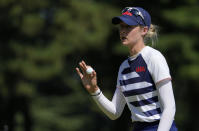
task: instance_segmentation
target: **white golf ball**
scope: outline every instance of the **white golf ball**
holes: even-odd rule
[[[93,68],[89,67],[88,67],[86,71],[87,74],[92,74],[93,70],[94,72]]]

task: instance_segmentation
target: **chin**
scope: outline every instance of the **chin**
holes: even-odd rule
[[[123,45],[127,46],[129,43],[125,41],[121,41],[122,45]]]

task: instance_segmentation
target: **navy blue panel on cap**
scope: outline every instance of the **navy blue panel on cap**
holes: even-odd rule
[[[144,20],[146,24],[146,26],[150,27],[151,23],[151,17],[149,13],[144,9],[140,7],[134,7],[136,8],[141,12],[144,18]]]
[[[134,8],[140,11],[142,15],[144,18],[143,20],[140,16],[136,16],[132,14],[133,15],[127,15],[123,14],[122,16],[118,16],[113,18],[112,21],[113,24],[119,24],[121,21],[129,25],[136,25],[134,26],[139,25],[148,26],[149,29],[151,24],[151,19],[150,15],[147,11],[140,7],[128,7],[130,8]]]

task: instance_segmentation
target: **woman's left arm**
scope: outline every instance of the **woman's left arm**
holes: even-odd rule
[[[174,118],[176,109],[175,105],[175,101],[172,87],[171,80],[166,80],[168,81],[163,81],[157,85],[156,85],[159,92],[159,97],[163,107],[163,110],[160,122],[158,128],[158,130],[156,131],[169,131],[172,125]]]

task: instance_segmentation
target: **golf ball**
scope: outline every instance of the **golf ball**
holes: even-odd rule
[[[93,68],[89,67],[88,67],[86,71],[87,74],[92,74],[93,70],[94,72]]]

